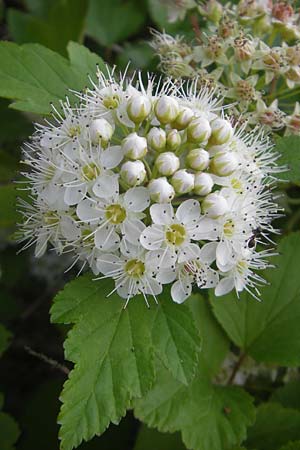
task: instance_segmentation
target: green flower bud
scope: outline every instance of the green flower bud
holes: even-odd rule
[[[140,95],[136,94],[131,97],[128,102],[127,107],[127,113],[129,117],[134,123],[138,124],[140,123],[148,117],[150,113],[152,108],[152,104],[150,100],[147,96],[143,95]]]
[[[178,114],[179,110],[179,106],[177,100],[169,96],[163,95],[165,96],[163,96],[157,100],[155,107],[155,114],[160,123],[165,124],[173,122],[176,118]]]
[[[187,138],[189,142],[197,144],[204,143],[208,140],[211,134],[211,129],[209,121],[205,118],[200,117],[191,121],[187,128]]]
[[[152,201],[158,203],[166,203],[171,202],[175,195],[175,192],[173,186],[168,182],[166,177],[162,177],[160,178],[151,180],[148,186],[149,192],[150,192],[150,196]]]
[[[234,132],[234,131],[229,121],[224,119],[218,118],[216,119],[215,119],[210,123],[211,127],[211,136],[209,141],[209,145],[221,145],[230,142],[233,136]]]
[[[178,169],[180,165],[180,161],[179,159],[174,153],[170,152],[165,152],[160,154],[157,158],[155,162],[155,166],[161,175],[168,176],[170,176],[175,173]]]
[[[134,160],[141,159],[146,155],[147,151],[147,141],[144,137],[138,136],[135,132],[130,134],[123,140],[122,145],[122,149],[124,153],[125,156],[129,158]]]
[[[207,173],[201,172],[195,174],[194,189],[195,194],[202,196],[208,195],[212,190],[214,183],[212,177]]]
[[[192,191],[194,187],[194,175],[190,173],[188,173],[185,169],[181,169],[174,173],[174,174],[171,179],[171,183],[173,186],[177,194],[184,194],[188,193]]]
[[[215,175],[222,176],[227,176],[231,174],[237,169],[238,165],[238,161],[236,157],[233,152],[230,152],[226,151],[228,152],[219,152],[214,156],[210,165],[210,169]]]
[[[126,161],[122,166],[120,172],[121,178],[130,186],[135,186],[139,185],[143,183],[146,177],[146,172],[145,167],[142,161]]]
[[[181,143],[181,137],[179,132],[175,129],[171,130],[167,133],[167,149],[173,151],[175,151],[180,147]]]
[[[202,210],[208,217],[213,218],[217,218],[223,215],[227,212],[228,212],[229,208],[228,204],[225,198],[219,193],[210,193],[212,194],[208,194],[205,198],[202,203]]]
[[[189,167],[195,170],[203,171],[204,170],[208,167],[209,163],[209,157],[210,159],[209,153],[205,150],[200,148],[196,148],[196,149],[191,150],[188,154],[186,158],[187,163]]]
[[[111,138],[113,134],[113,128],[109,122],[105,119],[101,118],[97,119],[96,119],[91,123],[90,128],[90,132],[91,140],[94,145],[101,145],[102,147],[106,147]]]
[[[194,117],[194,113],[190,108],[186,107],[182,107],[181,109],[180,107],[179,113],[176,118],[176,120],[172,123],[172,127],[178,129],[178,130],[182,130],[186,128],[192,120]]]
[[[165,151],[166,147],[166,134],[164,130],[160,128],[154,127],[149,131],[149,132],[147,136],[147,141],[149,145],[152,149],[156,151],[161,152]]]

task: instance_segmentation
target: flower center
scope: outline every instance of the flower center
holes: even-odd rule
[[[247,271],[248,267],[248,265],[246,261],[242,260],[243,261],[239,261],[236,267],[237,267],[237,270],[239,274],[243,276],[246,271]]]
[[[49,211],[44,214],[44,221],[46,225],[57,225],[59,222],[59,218],[56,214],[56,213],[52,211]]]
[[[84,245],[90,246],[94,246],[94,235],[92,230],[88,229],[84,229],[82,232],[82,238],[84,242]]]
[[[107,96],[103,98],[103,105],[108,109],[115,109],[119,106],[120,100],[118,96],[117,95],[113,95],[111,96]]]
[[[186,238],[186,231],[184,226],[179,224],[172,224],[168,229],[165,234],[166,240],[169,244],[173,245],[178,246],[182,245]]]
[[[238,192],[236,193],[242,194],[243,192],[243,186],[240,180],[239,180],[235,178],[234,177],[231,181],[231,185],[234,190]]]
[[[94,180],[99,176],[100,172],[100,170],[96,164],[92,163],[85,165],[82,169],[82,174],[84,179],[88,181],[90,181]]]
[[[145,271],[145,266],[143,262],[137,259],[131,259],[133,260],[129,260],[125,265],[125,270],[129,276],[136,278],[138,278],[144,275]]]
[[[230,219],[224,223],[223,228],[224,235],[227,237],[232,237],[234,233],[234,229],[235,227],[234,222]]]
[[[78,125],[74,126],[71,126],[68,131],[68,136],[71,138],[73,138],[79,135],[81,131],[80,126]]]
[[[121,205],[117,204],[112,204],[108,206],[107,205],[105,215],[106,213],[106,218],[113,224],[119,224],[123,222],[125,220],[126,216],[126,211]]]

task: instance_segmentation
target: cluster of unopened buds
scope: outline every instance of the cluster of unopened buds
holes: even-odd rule
[[[24,173],[28,181],[33,203],[22,203],[24,219],[21,238],[26,241],[25,249],[34,244],[36,257],[43,255],[49,243],[59,254],[70,253],[74,256],[74,263],[91,268],[96,279],[111,278],[115,281],[115,290],[127,301],[137,294],[156,297],[163,291],[163,285],[171,284],[171,296],[174,301],[180,303],[189,297],[194,285],[201,289],[213,288],[218,297],[234,289],[238,293],[245,289],[250,290],[255,297],[260,296],[256,285],[264,282],[256,271],[268,267],[266,258],[272,250],[257,250],[256,246],[274,230],[270,222],[279,214],[270,189],[275,179],[274,175],[279,169],[276,164],[277,157],[268,138],[258,129],[249,134],[242,128],[233,127],[224,114],[222,100],[206,89],[197,92],[198,81],[179,86],[168,80],[161,85],[149,76],[145,87],[140,73],[129,80],[124,76],[115,77],[111,72],[104,74],[99,70],[93,88],[77,94],[80,104],[73,109],[68,102],[62,104],[62,113],[54,107],[53,121],[36,125],[36,132],[24,150],[24,163],[32,168]]]

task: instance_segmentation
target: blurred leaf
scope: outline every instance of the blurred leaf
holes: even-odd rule
[[[197,450],[224,450],[240,443],[245,439],[247,426],[253,423],[255,415],[255,410],[250,396],[242,389],[235,387],[213,386],[207,378],[201,371],[201,366],[199,372],[191,384],[187,387],[170,377],[165,370],[160,372],[155,383],[150,391],[141,399],[135,400],[135,416],[151,427],[155,427],[162,432],[168,432],[181,431],[183,443],[190,449]]]
[[[105,46],[110,46],[115,43],[119,42],[133,35],[139,31],[143,25],[146,19],[146,11],[142,0],[101,0],[101,2],[97,0],[90,0],[90,3],[87,20],[87,33],[102,45]]]
[[[129,61],[130,63],[129,69],[133,69],[155,71],[157,67],[157,62],[154,57],[154,52],[148,43],[142,42],[136,42],[134,43],[125,43],[117,57],[117,64],[119,68],[125,70]]]
[[[106,66],[101,57],[97,54],[93,53],[87,48],[79,44],[74,42],[70,42],[67,47],[69,59],[72,66],[75,70],[77,70],[83,74],[86,74],[87,80],[88,83],[88,77],[89,75],[95,82],[97,79],[96,75],[97,65],[101,71],[106,72]]]
[[[18,315],[19,311],[18,304],[17,306],[16,298],[6,290],[2,283],[2,277],[1,275],[0,294],[0,315],[1,319],[4,323],[14,318]],[[2,273],[2,264],[0,267]]]
[[[149,14],[150,14],[151,18],[155,24],[160,30],[160,31],[164,31],[171,34],[180,33],[180,35],[184,35],[188,36],[192,38],[194,37],[194,32],[192,28],[191,24],[187,18],[182,21],[178,21],[174,23],[170,23],[168,19],[168,13],[167,6],[160,0],[147,0]]]
[[[53,4],[53,0],[25,0],[26,5],[30,12],[31,12],[35,15],[46,19],[50,9]]]
[[[15,9],[8,9],[8,23],[10,32],[14,40],[19,44],[34,42],[41,44],[66,56],[66,46],[70,40],[81,41],[83,34],[83,30],[88,4],[88,0],[57,0],[48,5],[47,17],[44,19],[23,12]]]
[[[133,450],[184,450],[185,448],[181,441],[179,433],[172,434],[168,433],[159,433],[156,429],[151,429],[143,425],[142,425],[139,431],[134,448]]]
[[[275,150],[279,152],[281,155],[280,159],[278,160],[278,164],[283,165],[287,165],[289,170],[278,175],[278,179],[286,180],[291,182],[300,183],[300,154],[299,150],[300,146],[300,136],[293,135],[277,139],[276,144]]]
[[[69,449],[77,445],[83,440],[90,440],[94,435],[103,433],[109,422],[118,423],[129,407],[132,398],[142,396],[151,386],[154,379],[153,354],[154,346],[167,366],[181,379],[188,380],[193,374],[200,339],[194,329],[192,316],[188,309],[182,309],[179,316],[180,305],[173,304],[169,298],[159,297],[159,304],[148,310],[142,296],[138,296],[124,309],[124,301],[115,293],[106,298],[113,289],[112,281],[94,282],[91,276],[83,276],[69,283],[62,292],[57,295],[51,310],[52,322],[67,323],[76,322],[65,343],[66,358],[74,362],[75,366],[65,384],[61,397],[63,404],[59,418],[61,426],[60,435],[62,439],[62,449]]]
[[[291,442],[290,442],[279,449],[282,450],[300,450],[300,440],[297,441]]]
[[[19,427],[15,420],[9,415],[3,412],[0,412],[0,431],[1,429],[0,438],[0,446],[1,450],[14,450],[15,446],[14,445],[18,439],[20,432]]]
[[[69,61],[58,54],[44,47],[37,44],[25,44],[21,46],[8,42],[0,42],[0,57],[1,61],[0,72],[0,96],[14,100],[11,106],[12,108],[32,112],[39,114],[49,114],[51,109],[50,102],[53,102],[57,108],[60,108],[60,100],[64,100],[66,93],[72,102],[76,100],[75,96],[70,93],[70,89],[80,90],[88,83],[86,66],[82,65],[80,67],[77,63],[74,67]],[[94,60],[94,55],[86,51],[86,60]],[[38,71],[34,70],[38,67]]]
[[[0,326],[0,357],[8,347],[10,343],[12,335],[1,323]]]
[[[294,366],[300,364],[300,279],[299,275],[300,257],[300,233],[295,233],[283,238],[278,248],[280,256],[274,258],[272,262],[277,265],[277,269],[270,269],[263,274],[270,284],[266,287],[261,289],[262,302],[258,302],[247,293],[243,292],[238,300],[234,292],[220,298],[210,295],[214,313],[219,321],[235,344],[240,347],[258,361],[273,363],[290,366]]]
[[[267,403],[259,406],[257,410],[257,417],[253,426],[248,431],[248,437],[246,443],[247,448],[254,448],[258,450],[276,450],[289,441],[300,439],[300,412],[292,409],[287,409],[276,403]]]
[[[16,203],[17,193],[15,184],[8,184],[6,185],[0,185],[0,228],[9,228],[14,226],[17,218]]]
[[[6,151],[0,150],[0,183],[11,181],[12,181],[19,169],[19,162],[17,158]]]
[[[32,133],[32,126],[28,119],[20,112],[8,109],[9,105],[9,101],[4,99],[0,99],[0,118],[1,122],[0,139],[0,145],[12,143],[15,147],[16,143],[21,143],[26,137]],[[14,157],[6,152],[7,156],[4,156],[3,151],[1,151],[1,157],[4,162],[0,161],[0,171],[4,172],[6,169],[3,168],[2,165],[6,166],[7,165],[4,159],[6,157],[11,159]],[[18,154],[20,149],[18,147],[14,153]]]
[[[284,407],[296,409],[300,411],[300,380],[295,380],[288,383],[284,386],[276,390],[271,397],[271,401],[280,403]]]

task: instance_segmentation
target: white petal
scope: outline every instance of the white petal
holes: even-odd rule
[[[80,228],[72,218],[68,216],[66,216],[61,219],[60,226],[61,232],[64,238],[68,240],[69,241],[74,241],[80,238],[81,237],[81,233]]]
[[[146,254],[145,261],[147,266],[150,270],[157,271],[164,270],[175,269],[175,265],[177,257],[175,253],[171,249],[167,248],[163,249],[162,249],[151,251]]]
[[[127,278],[117,290],[118,295],[123,298],[126,299],[129,297],[131,297],[137,294],[138,290],[136,283],[132,283],[131,280],[132,279]]]
[[[215,290],[215,295],[218,296],[222,296],[230,292],[234,287],[234,278],[232,277],[225,277],[219,282]]]
[[[98,259],[97,257],[97,267],[100,272],[105,275],[109,275],[113,276],[116,272],[117,269],[121,269],[123,264],[122,260],[120,258],[113,254],[107,254],[103,253]]]
[[[85,222],[91,222],[89,221],[96,223],[99,218],[103,216],[103,213],[97,209],[96,203],[88,199],[84,199],[78,204],[76,209],[76,213],[79,219]]]
[[[87,187],[85,183],[80,184],[82,185],[70,186],[66,187],[64,198],[65,203],[70,206],[79,203],[85,196],[87,191]]]
[[[185,248],[180,249],[180,253],[178,259],[178,263],[181,263],[189,260],[193,260],[199,258],[200,256],[200,249],[198,245],[196,244],[189,244],[185,246],[183,247]]]
[[[120,238],[116,232],[115,232],[113,227],[112,227],[108,225],[100,228],[96,231],[95,236],[95,244],[96,248],[98,248],[104,251],[111,250],[117,248],[119,245]]]
[[[174,212],[173,208],[171,204],[167,203],[168,204],[153,204],[150,208],[150,212],[152,220],[154,224],[163,225],[167,225],[172,223],[174,219]]]
[[[230,245],[227,241],[223,241],[225,242],[219,242],[217,246],[216,253],[216,257],[217,265],[220,264],[221,266],[225,266],[231,261],[232,249]]]
[[[103,174],[98,177],[95,182],[92,189],[94,194],[99,197],[102,198],[109,198],[117,196],[119,192],[119,190],[118,175],[111,175]]]
[[[129,219],[125,219],[125,220],[121,226],[121,230],[124,235],[124,239],[128,240],[131,244],[138,245],[140,242],[140,238],[141,234],[145,229],[146,228],[144,224],[141,220],[137,219],[133,219],[127,218]]]
[[[148,227],[143,231],[143,232],[140,237],[140,242],[144,248],[148,249],[149,250],[155,250],[159,249],[162,245],[164,240],[164,232],[162,226],[153,225]]]
[[[184,224],[185,224],[197,221],[200,217],[200,205],[198,201],[191,199],[184,201],[178,208],[176,213],[176,217],[178,221]]]
[[[160,283],[164,284],[168,284],[173,282],[176,278],[176,270],[174,269],[160,269],[157,275],[156,274],[156,278]]]
[[[145,294],[152,295],[159,295],[162,291],[162,285],[155,279],[151,277],[149,277],[145,276],[143,281],[144,283],[144,288],[143,290]]]
[[[217,272],[209,268],[208,267],[205,275],[205,279],[202,281],[200,277],[198,281],[197,279],[197,284],[200,289],[203,288],[213,288],[218,284],[219,280],[219,276]]]
[[[142,246],[138,243],[140,245],[135,245],[131,243],[127,240],[126,239],[122,239],[120,245],[120,250],[123,255],[128,258],[129,257],[133,259],[134,258],[139,258],[145,251]]]
[[[211,264],[216,258],[216,251],[218,244],[217,242],[211,242],[206,244],[201,248],[200,253],[200,261],[204,263]]]
[[[116,167],[117,167],[122,160],[124,156],[121,146],[111,146],[102,152],[101,157],[101,162],[104,169],[112,169]]]
[[[177,280],[172,286],[171,291],[171,296],[174,302],[181,304],[182,303],[190,296],[192,291],[192,287],[191,283],[186,280],[181,281]]]
[[[215,220],[207,217],[201,217],[199,221],[195,228],[194,227],[193,233],[195,233],[196,237],[197,240],[205,239],[214,240],[218,237],[218,233]]]
[[[126,208],[130,211],[137,212],[141,212],[143,211],[149,206],[150,202],[150,198],[148,189],[144,187],[135,187],[130,189],[125,193],[124,197],[124,201]]]
[[[46,251],[49,238],[49,234],[43,230],[41,230],[41,232],[37,237],[35,248],[34,256],[38,258],[43,256],[44,255]]]

